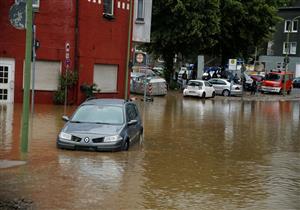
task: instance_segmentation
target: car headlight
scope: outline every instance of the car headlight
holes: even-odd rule
[[[115,136],[107,136],[104,138],[104,142],[115,142],[123,139],[122,138],[122,137],[118,135],[113,135]]]
[[[61,139],[67,140],[71,140],[72,136],[73,135],[64,132],[60,132],[59,137]]]

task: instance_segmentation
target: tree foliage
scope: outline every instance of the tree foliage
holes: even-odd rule
[[[271,36],[274,31],[275,24],[281,19],[277,15],[278,7],[287,2],[282,0],[277,1],[259,0],[254,0],[250,1],[244,0],[220,0],[221,22],[221,32],[218,37],[218,43],[215,48],[218,53],[222,56],[223,60],[232,57],[240,57],[247,58],[254,50],[254,48],[266,42]]]
[[[253,48],[263,43],[270,37],[273,32],[273,28],[280,19],[277,15],[278,7],[288,4],[290,0],[192,0],[153,0],[151,43],[147,49],[157,55],[162,55],[167,65],[167,69],[172,69],[174,54],[181,54],[186,57],[190,55],[203,54],[212,54],[223,57],[225,59],[238,56],[246,58],[249,54],[253,52]]]
[[[219,5],[218,0],[154,0],[153,3],[152,26],[152,42],[150,46],[150,51],[158,55],[162,55],[167,64],[169,69],[172,68],[172,62],[175,54],[187,55],[192,52],[198,51],[202,51],[211,46],[216,44],[216,35],[220,32],[219,23]]]

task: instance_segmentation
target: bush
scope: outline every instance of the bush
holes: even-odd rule
[[[54,104],[56,104],[60,105],[64,104],[65,96],[65,90],[61,90],[61,89],[57,91],[56,91],[54,95],[53,102],[54,100]]]
[[[76,85],[76,84],[78,80],[78,73],[73,71],[66,71],[65,73],[60,75],[59,78],[59,85],[58,90],[54,93],[53,102],[56,104],[64,104],[65,96],[65,90],[66,88],[70,88]]]
[[[84,84],[80,86],[80,90],[85,94],[86,98],[89,98],[94,97],[94,93],[96,92],[99,93],[100,91],[100,89],[97,89],[97,84],[93,83],[94,84],[90,85],[84,83]]]

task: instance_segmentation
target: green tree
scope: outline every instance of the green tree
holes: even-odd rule
[[[165,61],[167,70],[172,71],[173,65],[173,59],[175,54],[180,54],[184,57],[195,56],[198,54],[210,54],[222,57],[223,63],[229,58],[234,57],[239,57],[248,58],[250,54],[254,52],[255,47],[263,44],[270,38],[274,30],[274,27],[280,19],[277,14],[278,7],[286,5],[292,1],[286,0],[186,0],[153,0],[153,6],[151,44],[147,46],[147,50],[157,55],[161,55]]]
[[[280,20],[279,16],[277,14],[279,5],[280,6],[286,5],[290,1],[278,0],[254,0],[250,1],[244,0],[220,0],[220,12],[221,16],[220,33],[218,37],[218,44],[214,47],[215,52],[222,57],[222,63],[226,62],[228,58],[241,57],[248,58],[250,54],[254,52],[255,47],[259,47],[271,38],[272,33],[274,32],[275,26]]]
[[[219,24],[219,0],[154,0],[153,3],[152,30],[151,36],[152,42],[148,49],[151,52],[157,55],[161,55],[165,61],[166,67],[169,71],[172,71],[173,65],[173,59],[175,54],[181,54],[184,58],[195,51],[200,52],[216,44],[216,40],[217,36],[220,31]]]

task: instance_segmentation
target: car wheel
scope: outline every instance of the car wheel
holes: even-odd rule
[[[223,90],[222,95],[227,97],[227,96],[231,95],[230,94],[229,90]]]
[[[129,139],[125,140],[123,147],[123,151],[128,151],[129,149],[130,144],[129,146],[129,140],[127,140]]]
[[[202,98],[204,98],[205,100],[206,95],[205,91],[204,93],[203,91]]]
[[[212,93],[212,98],[216,97],[215,96],[215,92]]]

